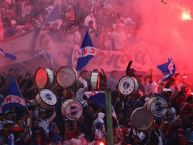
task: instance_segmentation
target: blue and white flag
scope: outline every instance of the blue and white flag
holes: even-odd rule
[[[17,84],[16,80],[13,80],[11,84],[9,86],[7,90],[7,94],[6,95],[8,96],[6,96],[1,104],[2,108],[2,112],[4,113],[8,110],[15,107],[19,108],[24,109],[26,108],[26,104],[24,100],[21,98],[21,94],[22,95],[20,90]]]
[[[48,15],[45,20],[46,23],[48,23],[56,21],[60,19],[61,19],[59,11],[59,8],[57,4],[53,9]]]
[[[85,92],[85,95],[88,99],[90,101],[97,106],[105,110],[106,110],[106,96],[104,91],[92,91],[88,92]],[[116,120],[117,118],[113,105],[112,107],[112,115]]]
[[[162,81],[165,81],[172,77],[176,72],[176,66],[170,57],[169,59],[168,57],[168,62],[165,63],[157,66],[157,68],[161,71],[164,76],[162,79]]]
[[[86,32],[86,34],[83,40],[80,50],[79,54],[80,54],[78,59],[77,62],[76,69],[79,70],[80,70],[87,65],[89,61],[93,58],[96,52],[94,46],[93,48],[93,44],[90,37],[88,32]]]
[[[11,60],[16,60],[16,56],[12,54],[5,52],[4,51],[1,47],[0,49],[0,55],[7,58]]]

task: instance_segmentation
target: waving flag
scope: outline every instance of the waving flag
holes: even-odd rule
[[[48,15],[45,20],[46,23],[48,23],[56,21],[60,19],[61,17],[60,18],[59,8],[57,4],[53,9]]]
[[[10,109],[14,107],[16,107],[24,109],[26,108],[26,104],[24,100],[21,97],[21,93],[16,81],[15,79],[9,86],[7,90],[7,95],[3,101],[1,105],[2,105],[2,112],[5,112]]]
[[[81,70],[83,67],[87,65],[90,60],[94,57],[95,53],[95,47],[94,49],[93,44],[90,37],[88,32],[86,32],[86,34],[83,40],[80,50],[80,55],[77,62],[76,68],[77,70]]]
[[[168,62],[165,63],[157,66],[160,71],[161,71],[164,76],[164,78],[162,78],[162,81],[168,80],[170,78],[174,75],[176,71],[176,67],[171,58],[168,58]]]
[[[16,56],[12,54],[5,52],[4,51],[1,47],[0,49],[0,55],[7,58],[11,60],[16,60]]]
[[[91,91],[89,92],[85,92],[85,95],[89,100],[90,101],[94,104],[103,109],[106,110],[106,99],[105,92],[103,91]],[[112,116],[115,118],[117,118],[116,114],[114,110],[114,108],[112,105]]]

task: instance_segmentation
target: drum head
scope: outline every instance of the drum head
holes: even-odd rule
[[[57,72],[56,77],[57,83],[61,86],[65,88],[67,88],[73,85],[77,82],[77,75],[76,71],[72,68],[67,66],[63,66],[65,67],[61,67]]]
[[[124,77],[120,79],[118,85],[119,91],[124,95],[128,95],[132,93],[133,93],[133,92],[135,88],[135,84],[134,80],[130,77]]]
[[[45,90],[41,90],[40,93],[40,97],[42,101],[46,104],[50,106],[54,106],[57,102],[57,99],[54,93],[51,91],[47,89],[43,89]]]
[[[140,130],[146,130],[151,127],[151,126],[153,122],[153,117],[152,113],[148,110],[144,108],[138,108],[134,110],[131,116],[131,122],[135,128],[139,129]]]
[[[35,79],[34,77],[35,81],[35,85],[38,87],[36,88],[43,89],[47,86],[49,80],[46,69],[44,68],[38,68],[35,73]]]
[[[66,101],[65,101],[62,106],[61,109],[61,113],[65,116],[70,120],[75,120],[81,117],[83,109],[81,104],[77,101],[75,101],[71,99]]]
[[[168,105],[166,100],[160,97],[155,97],[155,100],[154,98],[150,105],[150,109],[152,113],[155,117],[162,117],[167,113],[167,109]]]

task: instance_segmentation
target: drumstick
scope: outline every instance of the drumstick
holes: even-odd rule
[[[130,61],[129,62],[126,69],[126,75],[127,77],[130,73],[131,66],[132,64],[132,60]]]

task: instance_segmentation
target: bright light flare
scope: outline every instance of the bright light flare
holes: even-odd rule
[[[183,10],[181,17],[183,21],[188,21],[192,20],[191,11],[190,10],[186,11],[188,10],[184,11]]]
[[[99,145],[105,145],[104,142],[100,142]]]

